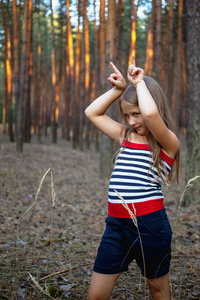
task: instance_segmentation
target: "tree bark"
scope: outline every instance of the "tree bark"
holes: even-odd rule
[[[12,74],[11,55],[11,42],[10,37],[9,18],[9,1],[7,1],[6,9],[6,13],[4,10],[4,5],[5,5],[2,0],[1,0],[1,4],[3,16],[3,21],[5,36],[5,50],[6,70],[6,79],[7,87],[6,91],[7,91],[6,95],[6,99],[8,116],[8,127],[9,137],[11,142],[14,142],[13,126],[12,121],[13,121],[12,112]]]
[[[6,134],[6,114],[7,108],[6,110],[7,104],[7,83],[6,68],[6,62],[4,58],[4,86],[3,101],[3,114],[2,118],[3,128],[3,133]]]
[[[146,55],[144,70],[145,74],[148,76],[152,77],[153,73],[153,67],[154,49],[154,36],[155,18],[155,12],[154,14],[155,8],[155,3],[154,5],[155,0],[153,0],[152,3],[152,14],[149,26],[147,38]]]
[[[173,51],[173,0],[170,0],[169,2],[169,6],[168,25],[168,39],[167,64],[167,78],[168,84],[167,89],[167,93],[169,104],[170,108],[172,104],[173,85],[173,79],[174,75],[173,68],[173,56],[174,58]]]
[[[161,52],[161,42],[162,44],[161,37],[161,26],[162,8],[162,0],[157,0],[156,3],[156,28],[155,45],[155,52],[154,69],[154,76],[157,81],[159,81],[160,77],[160,70]]]
[[[117,61],[121,61],[122,43],[122,27],[123,9],[123,0],[119,0],[117,4],[116,3],[117,7],[116,14],[117,14],[116,19],[116,27],[117,31],[116,36],[116,59]]]
[[[80,57],[81,51],[80,46],[81,48],[80,39],[80,18],[81,14],[80,9],[80,0],[78,0],[78,22],[77,33],[76,52],[76,56],[75,75],[76,73],[75,80],[75,88],[76,86],[75,92],[76,98],[75,96],[75,101],[73,101],[73,147],[75,149],[79,146],[80,138]]]
[[[105,87],[105,42],[106,36],[105,19],[105,0],[101,0],[100,3],[100,27],[99,31],[100,47],[100,74],[101,78],[100,83],[101,87],[101,91],[102,93]]]
[[[53,15],[52,0],[50,1],[51,19],[51,55],[52,73],[52,82],[51,80],[52,86],[52,113],[51,117],[52,121],[52,141],[53,143],[57,143],[57,133],[56,114],[56,103],[55,99],[56,93],[56,70],[55,53],[54,26],[53,22],[54,18]]]
[[[92,78],[90,88],[90,101],[92,101],[97,98],[97,97],[99,93],[99,84],[98,84],[100,80],[98,69],[98,31],[96,21],[96,0],[93,1],[94,11],[94,65],[92,69]],[[91,129],[93,138],[95,135],[95,145],[96,151],[99,151],[99,137],[97,128],[95,126],[91,125],[92,127]]]
[[[17,6],[17,0],[13,0],[13,61],[14,59],[13,64],[14,70],[13,74],[14,80],[14,89],[15,107],[16,112],[17,110],[17,106],[19,99],[20,78],[19,59],[19,30]],[[16,124],[16,121],[15,122]],[[15,129],[16,131],[16,128]]]
[[[42,52],[42,48],[41,44],[42,40],[41,26],[40,7],[40,0],[38,2],[38,36],[37,55],[37,92],[36,90],[37,95],[36,100],[37,98],[37,109],[38,135],[38,142],[41,143],[42,129],[42,95],[41,82],[42,78],[41,69],[42,60],[41,58]]]
[[[140,1],[140,0],[137,1],[137,4],[135,4],[135,0],[132,0],[132,6],[131,23],[131,42],[129,54],[129,66],[132,62],[132,56],[136,54],[136,34],[137,18],[137,13]]]
[[[200,46],[200,17],[199,19],[200,11],[200,1],[196,0],[186,0],[186,22],[187,46],[186,50],[187,62],[187,91],[188,89],[187,98],[187,130],[186,143],[187,147],[186,162],[186,182],[191,179],[200,174],[200,149],[199,145],[200,137],[200,117],[199,119],[200,111]],[[196,202],[200,203],[200,179],[198,178],[193,186],[187,193],[184,200],[184,204],[188,204]]]
[[[84,133],[85,121],[86,118],[85,117],[84,111],[85,107],[85,75],[84,77],[85,71],[85,41],[84,43],[85,37],[85,26],[83,21],[83,28],[81,38],[81,45],[80,64],[80,100],[81,98],[80,105],[80,150],[83,151],[84,147],[83,137]]]
[[[23,124],[24,130],[24,142],[30,142],[31,138],[31,90],[31,86],[32,66],[32,0],[29,0],[28,3],[27,24],[27,40],[26,53],[25,72],[24,93],[24,104],[23,102],[24,110],[24,126]]]
[[[90,102],[89,97],[90,77],[90,54],[89,35],[89,25],[87,13],[87,0],[84,0],[84,10],[83,17],[85,24],[85,100],[86,106],[88,106]],[[91,124],[89,120],[87,118],[86,121],[86,139],[85,137],[86,144],[86,148],[89,149],[90,147],[90,132]]]
[[[179,3],[178,12],[178,20],[177,39],[177,60],[176,79],[175,77],[176,82],[175,103],[173,103],[173,111],[175,111],[176,121],[178,128],[181,128],[182,124],[183,102],[183,96],[182,89],[183,91],[182,72],[182,64],[181,55],[183,39],[182,30],[182,24],[183,4],[183,0],[179,0],[178,3]]]
[[[107,79],[111,71],[109,64],[110,61],[115,61],[115,29],[116,15],[115,0],[108,0],[108,13],[106,38],[106,73],[104,79],[105,85],[107,90],[110,88],[110,84],[108,83]],[[113,143],[114,145],[113,140],[104,135],[102,135],[100,146],[100,169],[101,177],[104,178],[109,177],[112,169]],[[116,107],[117,103],[115,103],[108,109],[107,114],[113,118],[116,113]]]
[[[27,37],[28,17],[27,19],[28,13],[28,9],[29,1],[25,1],[24,6],[23,24],[22,31],[22,50],[20,68],[20,89],[18,102],[16,108],[17,108],[16,113],[16,134],[17,152],[22,152],[23,150],[23,145],[24,121],[23,123],[24,117],[24,111],[23,107],[24,101],[24,89],[25,81],[26,65],[26,61],[27,41]]]
[[[67,140],[70,140],[71,115],[72,105],[72,97],[74,90],[73,91],[74,81],[74,58],[73,41],[71,25],[70,16],[70,1],[66,0],[66,7],[67,27],[67,47],[66,51],[67,55],[67,81],[68,81],[66,85],[67,89],[68,89],[66,95],[67,99],[66,112],[66,123],[67,121],[66,128],[66,136]]]

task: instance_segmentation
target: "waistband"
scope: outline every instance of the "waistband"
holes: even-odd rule
[[[160,210],[164,208],[164,200],[162,197],[161,199],[151,200],[137,203],[128,203],[127,204],[132,213],[137,217],[151,213]],[[108,215],[112,217],[125,218],[131,218],[131,217],[128,211],[123,205],[122,203],[112,203],[108,201]],[[133,204],[134,204],[134,208],[133,205]]]

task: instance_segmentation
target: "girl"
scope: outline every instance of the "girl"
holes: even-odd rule
[[[85,111],[86,116],[98,129],[121,145],[121,149],[116,161],[110,180],[108,200],[108,213],[106,229],[101,242],[95,262],[90,287],[88,293],[87,300],[100,300],[109,299],[116,281],[122,272],[128,270],[128,265],[135,259],[142,273],[147,279],[151,294],[154,300],[170,299],[169,274],[171,243],[172,234],[163,203],[163,197],[161,189],[162,185],[172,181],[172,171],[176,161],[177,177],[178,173],[179,141],[173,131],[171,118],[164,94],[158,83],[150,77],[145,77],[142,69],[135,66],[135,59],[133,55],[132,64],[128,68],[127,76],[130,83],[128,87],[122,75],[113,63],[109,63],[114,71],[108,79],[113,88],[95,100]],[[105,113],[112,103],[120,97],[119,101],[123,124],[117,122],[108,117]],[[117,196],[121,196],[137,219],[137,224],[135,225],[128,211],[123,205],[123,201]]]

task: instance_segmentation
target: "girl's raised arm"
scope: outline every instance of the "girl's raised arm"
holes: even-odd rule
[[[135,58],[133,55],[132,61],[132,65],[129,66],[127,76],[130,83],[134,85],[137,91],[138,101],[139,107],[142,115],[146,124],[151,132],[155,138],[159,143],[163,149],[170,157],[174,158],[174,157],[178,151],[179,147],[179,143],[178,139],[174,133],[168,129],[168,128],[161,117],[156,104],[143,79],[143,73],[144,73],[142,69],[135,66]]]
[[[112,68],[113,72],[108,79],[108,81],[112,84],[113,88],[99,97],[95,100],[86,108],[85,113],[88,119],[102,132],[111,138],[115,140],[120,143],[121,142],[120,138],[120,134],[123,126],[106,115],[105,114],[105,113],[112,103],[119,98],[125,89],[127,85],[125,79],[113,63],[110,63],[110,64]]]

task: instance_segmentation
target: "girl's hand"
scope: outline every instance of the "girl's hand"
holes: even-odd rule
[[[135,66],[135,57],[133,54],[132,59],[132,64],[128,67],[127,76],[128,79],[131,84],[135,86],[140,82],[143,80],[144,74],[144,70]]]
[[[119,90],[125,90],[127,86],[127,84],[123,76],[120,72],[112,62],[110,62],[110,64],[113,70],[113,73],[109,76],[108,80],[111,84],[113,88],[114,87]]]

